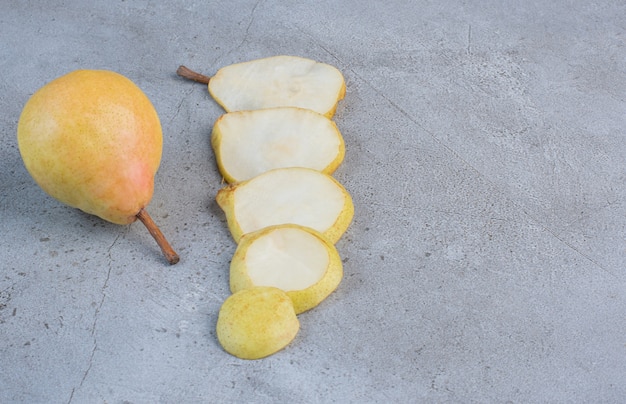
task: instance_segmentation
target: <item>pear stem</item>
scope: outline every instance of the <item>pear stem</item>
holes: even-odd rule
[[[179,262],[179,255],[175,252],[158,227],[144,208],[142,208],[136,216],[145,226],[156,241],[163,253],[169,264],[173,265]]]
[[[208,84],[210,80],[210,77],[203,75],[192,70],[182,65],[180,65],[176,72],[179,76],[187,79],[195,81],[202,84]]]

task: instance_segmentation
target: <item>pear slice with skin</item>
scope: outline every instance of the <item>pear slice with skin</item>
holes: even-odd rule
[[[211,140],[219,169],[226,181],[230,183],[244,181],[271,169],[296,166],[312,168],[331,175],[343,160],[345,153],[345,144],[336,124],[326,117],[311,110],[293,107],[279,107],[259,110],[230,112],[223,115],[214,124]]]
[[[256,287],[242,290],[230,296],[225,300],[220,309],[216,326],[217,337],[224,350],[240,359],[259,359],[274,354],[288,345],[298,333],[300,325],[294,309],[293,302],[287,294],[280,289],[272,287]]]
[[[214,100],[228,112],[246,110],[253,110],[284,106],[293,106],[313,110],[330,118],[334,115],[339,100],[344,98],[346,90],[345,81],[340,71],[331,65],[296,56],[279,55],[230,65],[219,69],[213,77],[208,77],[192,71],[181,65],[177,71],[177,75],[208,85],[208,90]]]
[[[354,215],[354,208],[351,196],[341,184],[331,176],[309,168],[297,167],[290,167],[271,170],[246,181],[230,184],[218,191],[216,201],[225,213],[229,229],[235,241],[239,242],[242,235],[273,225],[292,223],[315,229],[334,244],[338,241],[348,227]]]
[[[293,302],[297,315],[317,306],[337,288],[343,276],[343,269],[341,259],[335,246],[331,243],[316,230],[292,224],[272,226],[247,234],[242,237],[233,256],[230,267],[230,288],[233,293],[257,286],[272,286],[284,290]]]

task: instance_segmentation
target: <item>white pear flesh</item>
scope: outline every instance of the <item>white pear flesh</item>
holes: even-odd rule
[[[342,262],[336,247],[313,229],[291,224],[271,226],[243,236],[236,250],[230,265],[230,286],[233,293],[243,289],[259,286],[270,286],[282,289],[291,297],[297,314],[314,308],[333,292],[339,285],[343,276]]]
[[[218,168],[226,181],[230,183],[243,181],[275,168],[292,167],[305,167],[314,169],[331,175],[341,163],[345,155],[345,145],[340,131],[332,120],[314,111],[295,107],[279,107],[259,110],[230,112],[223,115],[214,123],[211,140],[216,157]]]
[[[313,110],[330,118],[334,115],[338,101],[345,96],[346,87],[344,77],[338,69],[328,64],[320,63],[310,59],[293,56],[281,55],[228,65],[218,70],[214,76],[210,78],[208,86],[209,93],[227,112],[245,110],[253,110],[284,106],[292,106]]]
[[[347,229],[354,215],[354,207],[351,196],[341,184],[331,176],[309,168],[290,167],[271,170],[246,181],[227,185],[218,191],[216,201],[225,213],[229,229],[235,241],[239,242],[242,235],[270,226],[290,223],[312,228],[323,234],[330,242],[336,243]]]

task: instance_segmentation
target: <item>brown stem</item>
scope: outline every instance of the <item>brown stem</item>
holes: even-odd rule
[[[169,263],[173,265],[179,262],[179,256],[173,249],[160,230],[148,213],[143,207],[136,216],[145,226],[156,241],[166,258]]]
[[[191,70],[182,65],[177,69],[176,73],[181,77],[198,82],[204,84],[208,84],[210,80],[210,77],[201,74]]]

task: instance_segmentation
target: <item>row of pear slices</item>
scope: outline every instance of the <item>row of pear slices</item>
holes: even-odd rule
[[[219,70],[209,81],[209,93],[227,112],[214,123],[211,141],[219,170],[228,185],[218,191],[216,201],[225,213],[230,232],[238,244],[230,265],[230,289],[233,294],[226,299],[220,310],[216,327],[218,340],[226,351],[242,359],[256,359],[268,356],[282,349],[294,339],[299,329],[298,314],[314,308],[337,288],[343,276],[342,262],[334,245],[348,228],[354,213],[353,201],[345,188],[331,176],[343,160],[345,153],[344,141],[332,118],[338,102],[345,95],[345,83],[340,72],[333,66],[294,56],[278,56],[228,66]]]
[[[351,198],[347,191],[331,176],[309,168],[292,167],[273,169],[241,183],[230,184],[218,191],[217,202],[224,211],[231,234],[238,244],[230,265],[230,288],[232,293],[220,310],[217,325],[218,340],[227,352],[244,359],[257,359],[273,354],[288,345],[295,337],[299,329],[298,314],[316,307],[337,288],[343,276],[342,262],[334,244],[343,234],[352,220],[354,209]]]

